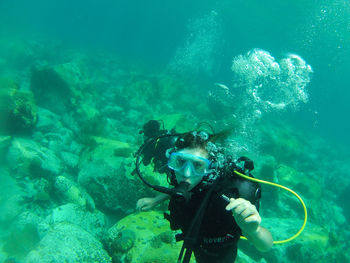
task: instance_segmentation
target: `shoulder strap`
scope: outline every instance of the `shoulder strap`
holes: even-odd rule
[[[198,241],[198,236],[202,221],[205,211],[208,206],[209,201],[214,189],[216,184],[214,182],[214,185],[209,189],[202,202],[195,216],[192,221],[187,233],[186,234],[178,259],[177,263],[189,263],[193,250]],[[184,253],[185,251],[185,255],[183,255]]]

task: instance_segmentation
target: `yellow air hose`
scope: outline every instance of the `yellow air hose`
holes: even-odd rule
[[[274,183],[258,179],[250,177],[237,171],[234,171],[237,175],[246,179],[249,180],[256,182],[273,186],[284,189],[285,190],[291,193],[297,197],[303,207],[305,216],[304,219],[304,221],[302,226],[296,234],[289,238],[284,240],[274,241],[273,240],[273,244],[281,244],[289,242],[296,238],[301,234],[305,227],[307,222],[307,209],[304,202],[300,196],[297,193],[290,189],[284,186]],[[242,239],[246,239],[245,237],[241,237]]]

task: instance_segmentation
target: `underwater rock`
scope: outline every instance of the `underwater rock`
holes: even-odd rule
[[[23,211],[24,208],[21,203],[23,194],[21,189],[15,180],[4,167],[0,167],[0,176],[1,188],[2,188],[0,196],[0,224],[10,222]]]
[[[264,156],[259,156],[259,157],[255,159],[254,164],[256,166],[255,169],[259,171],[259,177],[264,180],[271,181],[275,180],[274,179],[274,174],[276,169],[278,169],[279,165],[274,157],[270,155],[262,155]]]
[[[77,262],[94,263],[92,262],[107,263],[112,263],[111,259],[107,253],[103,248],[102,244],[92,235],[75,224],[72,224],[65,222],[52,225],[46,235],[41,239],[39,245],[27,255],[24,261],[26,263],[35,263],[39,262],[44,263]]]
[[[154,119],[164,121],[165,127],[165,129],[171,130],[171,129],[175,128],[177,132],[187,132],[194,129],[194,123],[186,116],[183,114],[177,113],[175,114],[165,114],[157,116],[156,115]]]
[[[26,225],[30,224],[36,226],[44,219],[40,217],[42,216],[37,215],[34,211],[30,211],[26,210],[21,213],[21,214],[17,216],[15,221],[13,222],[12,223],[11,228],[18,228],[18,229],[22,228]]]
[[[110,139],[102,137],[93,136],[92,138],[91,136],[91,140],[98,145],[95,149],[94,151],[94,155],[100,155],[113,154],[113,156],[120,157],[127,157],[125,158],[131,157],[132,153],[136,151],[136,148],[132,147],[133,146],[125,142]]]
[[[36,131],[40,131],[40,132],[44,133],[56,131],[62,128],[62,125],[60,120],[61,118],[60,116],[54,113],[49,110],[44,108],[38,107],[38,112],[37,110],[38,117],[38,121],[36,127]]]
[[[55,224],[62,222],[68,222],[76,225],[88,232],[92,235],[99,240],[103,240],[102,239],[107,223],[105,216],[103,213],[97,210],[89,211],[82,207],[76,204],[69,203],[53,209],[52,213],[39,223],[38,229],[40,236],[44,236],[48,232],[50,227]]]
[[[0,134],[0,162],[2,161],[5,156],[5,152],[6,153],[9,146],[11,142],[11,136],[1,136]]]
[[[300,193],[304,196],[311,199],[315,200],[319,200],[321,197],[323,189],[319,182],[314,179],[310,176],[308,176],[304,172],[298,171],[286,165],[280,164],[275,171],[276,178],[280,184],[287,186]]]
[[[0,133],[7,134],[15,134],[28,133],[32,132],[37,122],[37,110],[36,106],[32,92],[28,91],[24,91],[16,89],[0,89]]]
[[[28,201],[30,200],[46,208],[47,204],[49,204],[51,201],[52,185],[47,179],[43,178],[34,178],[36,179],[32,180],[34,189],[34,193],[31,198],[28,199]]]
[[[124,109],[125,116],[123,116],[126,120],[125,124],[131,126],[135,126],[135,123],[139,122],[144,123],[149,119],[144,117],[147,115],[152,116],[166,112],[174,112],[173,104],[169,103],[172,98],[176,97],[178,102],[178,107],[183,109],[183,98],[188,94],[186,84],[182,82],[178,78],[169,75],[155,74],[156,75],[145,74],[141,72],[133,72],[128,74],[126,78],[124,76],[124,82],[120,89],[114,92],[114,97],[113,101],[117,101],[117,104]],[[192,109],[194,104],[191,103]],[[149,105],[153,105],[150,109]]]
[[[145,193],[145,188],[139,179],[132,175],[134,168],[134,160],[131,154],[136,150],[129,144],[122,142],[99,137],[91,137],[87,148],[81,156],[79,166],[78,183],[84,187],[94,200],[97,207],[111,211],[118,211],[124,213],[128,213],[132,212],[138,199]]]
[[[160,99],[157,92],[157,89],[155,89],[154,82],[150,80],[145,77],[138,76],[134,76],[128,85],[124,90],[123,94],[129,101],[130,106],[135,105],[149,105],[153,102],[154,104],[154,99],[156,98]]]
[[[79,91],[84,89],[90,86],[91,82],[88,74],[87,73],[87,69],[84,60],[78,58],[73,61],[61,64],[58,65],[54,67],[54,69],[60,77],[72,87],[72,92],[75,93],[79,93]]]
[[[99,125],[91,125],[92,121],[98,124],[98,119],[101,117],[97,109],[94,105],[96,96],[92,96],[89,91],[90,85],[90,81],[87,75],[83,70],[84,66],[80,61],[72,61],[72,62],[61,64],[54,67],[41,67],[33,68],[31,74],[30,86],[39,105],[59,115],[65,114],[68,112],[74,112],[75,116],[75,121],[79,122],[79,125],[84,131],[90,129],[96,130]],[[87,124],[88,121],[90,125]]]
[[[161,102],[165,102],[171,100],[175,97],[180,97],[188,91],[188,86],[189,84],[184,82],[181,78],[176,77],[175,78],[173,74],[158,74],[154,76],[155,87],[156,85],[157,89],[156,89],[158,94],[157,98],[161,98]]]
[[[101,113],[105,116],[109,118],[116,119],[118,120],[121,116],[123,114],[124,110],[123,108],[117,105],[106,105],[103,109]]]
[[[99,135],[103,134],[105,125],[106,125],[106,121],[105,116],[101,115],[100,111],[96,108],[96,102],[93,96],[87,96],[86,93],[84,99],[75,106],[76,110],[73,116],[79,130],[79,133],[84,134],[84,136],[91,135]]]
[[[72,108],[71,100],[72,94],[71,88],[67,82],[63,79],[61,75],[56,72],[53,68],[33,68],[31,73],[30,86],[34,94],[35,98],[37,102],[40,107],[46,108],[53,112],[57,114],[62,114],[66,112]]]
[[[110,254],[116,262],[129,263],[153,263],[176,262],[181,246],[181,242],[176,243],[175,240],[174,235],[170,229],[168,221],[164,219],[163,214],[157,211],[145,212],[132,214],[122,219],[108,230],[104,239],[104,242]],[[194,262],[194,256],[192,256],[191,262]]]
[[[113,211],[119,211],[125,213],[130,213],[134,208],[137,200],[140,196],[140,183],[133,177],[131,175],[127,176],[126,173],[132,174],[130,172],[126,172],[126,166],[132,167],[133,160],[129,160],[120,157],[118,158],[114,158],[114,163],[109,162],[112,160],[92,160],[82,165],[78,177],[79,184],[83,186],[95,201],[97,207]]]
[[[82,189],[72,181],[67,178],[68,177],[62,176],[55,177],[56,178],[54,186],[57,193],[63,200],[64,202],[73,203],[91,211],[95,210],[95,205],[93,199]]]
[[[296,161],[300,159],[300,155],[304,157],[306,163],[308,157],[305,153],[309,152],[305,149],[306,145],[305,140],[299,133],[298,135],[296,131],[292,130],[288,127],[278,127],[278,128],[274,125],[264,125],[258,127],[262,131],[264,140],[261,146],[262,153],[274,156],[278,162],[286,163],[286,164],[294,166]]]
[[[79,156],[73,153],[64,151],[61,151],[60,154],[61,159],[64,166],[70,169],[74,170],[78,167],[79,161]]]
[[[122,121],[125,121],[123,117],[121,115],[120,119],[118,119],[106,118],[106,124],[104,128],[104,134],[110,139],[119,141],[131,144],[131,145],[135,145],[136,140],[139,139],[134,135],[139,133],[138,132],[138,126],[136,129],[135,125],[124,125]],[[138,146],[141,141],[139,141],[136,143]],[[115,128],[118,127],[118,129]]]
[[[33,134],[32,138],[41,145],[42,145],[54,151],[60,153],[63,151],[72,152],[72,144],[75,143],[73,139],[75,136],[73,131],[63,126],[62,121],[61,123],[62,118],[56,114],[46,109],[39,108],[38,113],[38,122],[36,126],[35,132]]]
[[[69,152],[75,154],[79,154],[82,148],[82,146],[75,141],[76,137],[75,133],[69,128],[66,128],[62,122],[64,119],[50,111],[46,109],[39,108],[38,115],[38,122],[34,133],[32,137],[35,141],[48,148],[56,152],[62,153],[63,152]]]
[[[49,177],[52,175],[58,175],[62,170],[61,161],[57,157],[54,152],[46,148],[41,146],[35,142],[31,140],[22,138],[17,138],[13,140],[6,157],[9,167],[12,169],[14,177],[23,177],[27,176],[32,177]]]

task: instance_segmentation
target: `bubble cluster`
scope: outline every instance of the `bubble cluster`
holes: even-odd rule
[[[289,54],[284,58],[277,62],[273,56],[268,52],[260,49],[253,49],[244,55],[240,55],[233,59],[232,70],[234,74],[234,85],[244,87],[247,94],[255,105],[254,112],[276,110],[284,110],[288,108],[295,111],[301,103],[308,103],[308,94],[306,88],[311,79],[312,69],[301,57],[295,54]]]
[[[212,10],[207,14],[194,20],[190,20],[187,26],[187,36],[183,45],[178,48],[173,59],[168,65],[168,69],[172,72],[185,75],[187,74],[196,75],[196,76],[202,74],[211,75],[215,69],[214,58],[218,49],[222,33],[221,24],[217,13]]]

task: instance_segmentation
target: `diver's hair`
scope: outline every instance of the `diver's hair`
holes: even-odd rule
[[[228,137],[231,132],[230,130],[225,130],[215,134],[209,134],[205,132],[201,131],[192,131],[185,133],[178,137],[175,143],[175,147],[178,149],[191,148],[200,148],[204,150],[205,150],[208,143],[210,142],[214,143],[220,140],[223,140]]]

